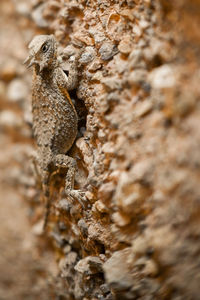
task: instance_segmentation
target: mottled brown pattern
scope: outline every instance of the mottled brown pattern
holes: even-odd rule
[[[41,175],[44,193],[46,200],[46,213],[44,227],[46,227],[50,207],[49,186],[50,177],[53,171],[58,167],[68,167],[66,178],[66,191],[67,195],[72,197],[81,193],[78,191],[74,191],[75,160],[65,154],[71,147],[77,135],[78,117],[76,111],[67,90],[73,89],[76,85],[77,81],[77,61],[74,62],[69,73],[69,77],[67,77],[59,65],[57,58],[57,49],[55,39],[53,35],[39,35],[34,38],[29,45],[29,56],[25,62],[29,67],[33,66],[32,95],[33,130],[37,144],[38,150],[37,160],[41,171]]]

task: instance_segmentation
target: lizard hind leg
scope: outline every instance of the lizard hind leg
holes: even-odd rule
[[[55,165],[58,167],[63,167],[67,168],[67,172],[65,180],[65,191],[66,195],[72,199],[77,199],[80,204],[81,204],[82,208],[85,208],[86,198],[85,199],[85,194],[83,191],[79,190],[74,190],[74,184],[76,168],[76,162],[73,158],[66,155],[60,154],[55,156]]]

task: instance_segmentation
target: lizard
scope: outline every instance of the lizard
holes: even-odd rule
[[[77,135],[78,127],[78,118],[77,113],[68,92],[76,87],[78,79],[77,72],[77,67],[78,63],[77,58],[72,65],[67,76],[60,66],[57,53],[57,44],[54,35],[36,35],[28,45],[29,55],[24,62],[28,68],[33,67],[32,84],[32,104],[33,126],[33,132],[37,147],[37,157],[36,159],[40,169],[43,193],[46,204],[46,209],[43,228],[45,231],[48,221],[51,204],[49,187],[51,174],[56,168],[63,167],[67,169],[65,184],[65,191],[67,196],[71,198],[76,198],[81,203],[82,207],[85,200],[84,192],[74,189],[74,180],[76,169],[76,161],[71,157],[66,154],[74,142]]]

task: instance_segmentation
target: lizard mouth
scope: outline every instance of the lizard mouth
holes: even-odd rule
[[[30,57],[27,57],[23,63],[24,64],[28,67],[26,68],[30,68],[32,65],[36,64],[36,63],[33,57],[32,56],[28,56]]]

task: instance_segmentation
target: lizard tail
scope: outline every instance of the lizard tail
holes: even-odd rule
[[[50,176],[49,172],[44,172],[43,177],[43,192],[45,203],[45,211],[44,218],[43,231],[45,232],[47,227],[50,213],[51,202],[50,193],[49,185],[50,181]]]

